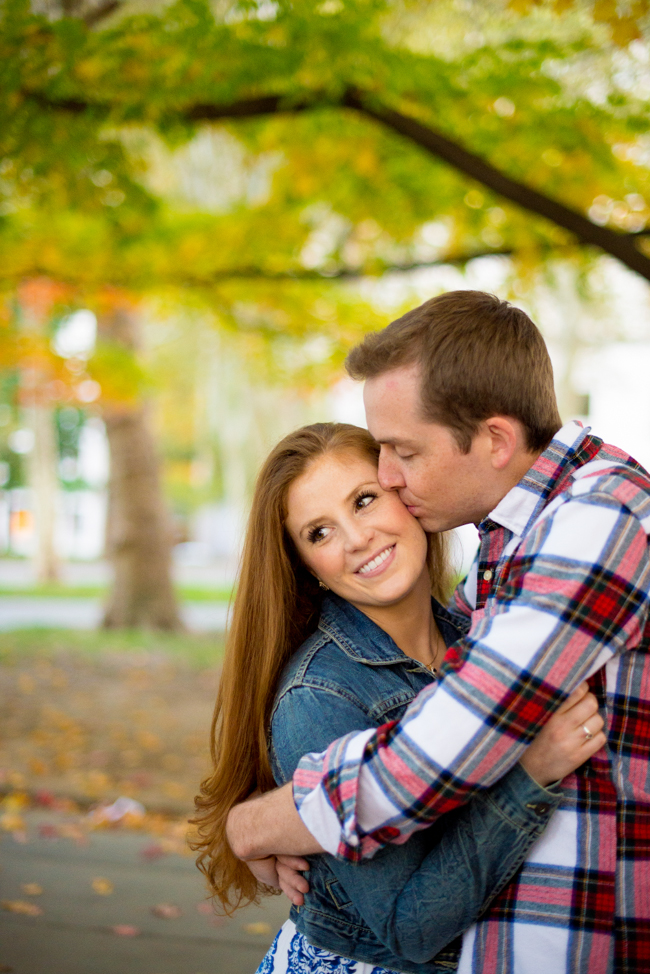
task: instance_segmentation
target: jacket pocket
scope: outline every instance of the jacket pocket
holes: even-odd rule
[[[326,881],[325,884],[329,895],[337,909],[341,910],[351,905],[352,901],[351,900],[338,880],[334,878]]]

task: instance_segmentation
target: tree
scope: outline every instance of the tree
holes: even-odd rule
[[[0,231],[0,280],[8,291],[39,275],[67,285],[79,303],[91,304],[108,284],[138,297],[164,294],[197,302],[224,327],[256,334],[268,350],[315,333],[330,342],[331,352],[316,368],[326,374],[363,330],[377,325],[377,314],[343,283],[358,276],[493,253],[510,255],[521,278],[550,259],[584,262],[603,250],[650,280],[650,250],[645,233],[650,214],[646,139],[648,104],[642,78],[646,5],[634,2],[621,15],[613,3],[557,2],[366,0],[292,1],[226,0],[215,8],[203,0],[183,0],[148,15],[131,11],[130,5],[68,3],[47,18],[33,14],[23,0],[8,0],[4,12],[0,57],[0,173],[5,200]],[[246,178],[228,201],[213,203],[215,173],[223,178],[227,160]],[[126,360],[100,354],[88,367],[106,392]],[[321,314],[329,299],[335,314]]]
[[[105,628],[156,628],[170,630],[182,628],[171,577],[172,527],[161,489],[158,459],[150,426],[147,402],[105,404],[103,411],[111,457],[107,546],[114,573],[114,581],[103,622]],[[122,295],[103,295],[103,313],[99,320],[99,334],[105,342],[132,353],[137,347],[136,311]]]
[[[187,137],[197,123],[318,110],[320,122],[347,142],[352,170],[355,150],[365,155],[368,182],[380,181],[372,170],[381,161],[358,145],[368,130],[349,122],[350,109],[383,124],[501,196],[568,231],[559,237],[537,222],[532,229],[538,247],[578,242],[601,247],[647,278],[650,264],[639,235],[645,227],[647,171],[633,163],[638,140],[647,123],[647,107],[634,90],[619,85],[611,54],[607,64],[597,26],[565,11],[563,36],[556,26],[535,39],[504,34],[497,45],[466,50],[458,47],[453,58],[414,51],[403,29],[396,44],[385,39],[402,6],[373,0],[344,4],[276,3],[272,12],[251,2],[229,3],[226,22],[217,22],[211,8],[196,1],[179,3],[160,16],[119,18],[97,33],[64,19],[36,33],[14,28],[10,52],[22,54],[21,67],[11,75],[21,119],[8,127],[15,140],[28,140],[46,110],[52,135],[73,131],[83,136],[100,127],[150,124],[171,138]],[[597,101],[576,84],[575,71],[597,55],[606,87]],[[531,230],[509,213],[508,220],[519,233],[518,249],[531,244]],[[339,169],[343,192],[330,185],[326,197],[340,198],[353,180]],[[448,200],[456,208],[467,192],[467,182],[460,181]],[[300,133],[293,121],[290,141],[285,126],[276,129],[295,146]],[[617,208],[607,190],[628,188]],[[322,194],[323,180],[312,173],[312,196]],[[429,200],[431,219],[448,208]],[[114,177],[110,193],[129,193]],[[478,221],[456,220],[467,231]],[[112,148],[116,161],[121,149],[117,139]],[[414,155],[410,175],[423,157]],[[146,53],[157,52],[145,68]],[[54,152],[48,164],[57,166]]]

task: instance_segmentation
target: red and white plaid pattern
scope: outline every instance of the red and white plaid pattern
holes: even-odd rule
[[[345,858],[361,860],[387,842],[401,842],[498,779],[515,763],[550,714],[582,679],[589,677],[607,722],[608,746],[564,782],[565,800],[519,873],[464,938],[459,974],[597,974],[650,972],[650,656],[649,592],[650,476],[632,459],[572,423],[562,428],[528,473],[479,527],[481,543],[476,564],[455,598],[455,609],[471,616],[471,631],[448,651],[440,684],[420,693],[400,722],[336,740],[324,754],[305,756],[294,776],[294,793],[301,818],[328,851]]]

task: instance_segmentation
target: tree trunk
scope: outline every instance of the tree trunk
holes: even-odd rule
[[[59,562],[55,548],[56,508],[59,487],[57,473],[57,451],[55,437],[53,411],[51,407],[41,404],[35,404],[27,408],[30,425],[34,434],[34,444],[30,459],[30,478],[33,494],[37,544],[35,559],[35,570],[36,578],[39,583],[51,583],[59,580]]]
[[[172,535],[170,521],[162,493],[158,461],[146,405],[140,403],[133,406],[109,406],[103,409],[110,451],[109,508],[107,539],[108,554],[114,570],[114,583],[102,624],[107,628],[139,627],[178,631],[182,626],[171,576],[171,557]],[[136,343],[135,322],[131,313],[123,308],[112,310],[100,320],[100,328],[104,337],[134,350]]]

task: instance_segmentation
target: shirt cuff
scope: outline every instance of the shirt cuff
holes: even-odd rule
[[[356,861],[371,855],[379,848],[379,843],[360,832],[357,819],[357,802],[359,779],[366,742],[375,731],[371,728],[361,732],[353,732],[334,742],[325,752],[306,754],[300,761],[293,776],[293,798],[298,812],[305,825],[326,851],[342,859]]]

